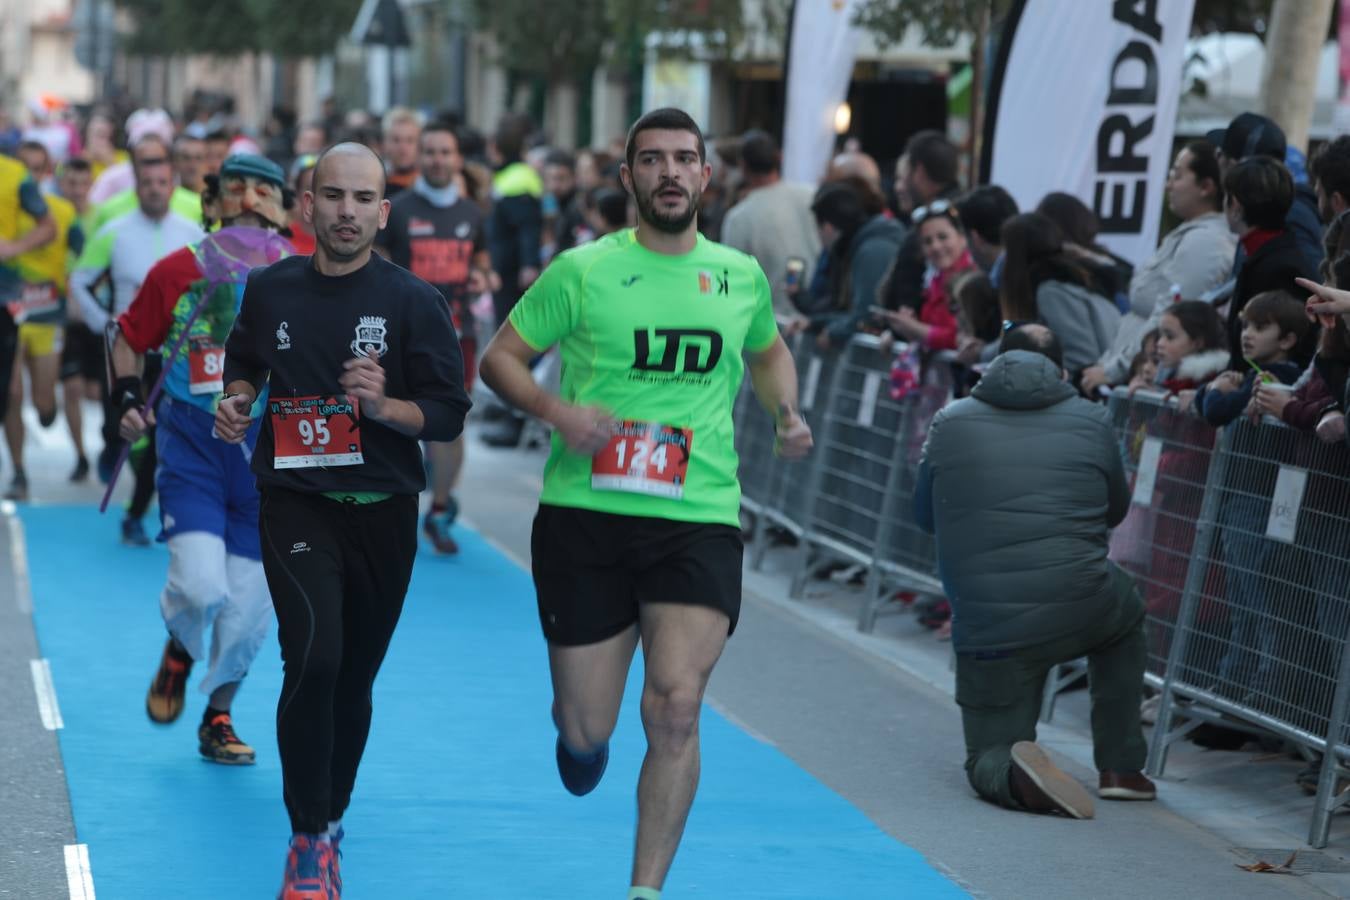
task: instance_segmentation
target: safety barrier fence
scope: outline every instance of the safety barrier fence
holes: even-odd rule
[[[1162,396],[1116,390],[1107,404],[1133,490],[1129,516],[1111,535],[1111,558],[1134,576],[1147,608],[1148,664],[1145,680],[1159,692],[1147,772],[1162,775],[1170,745],[1205,723],[1281,738],[1322,765],[1308,840],[1313,847],[1326,846],[1331,813],[1349,801],[1350,752],[1350,449],[1266,420],[1256,425],[1244,419],[1217,430]],[[748,387],[738,400],[736,426],[744,509],[750,516],[750,565],[761,567],[773,526],[793,534],[790,596],[800,597],[814,570],[840,561],[867,568],[857,627],[868,632],[899,590],[941,596],[935,541],[914,524],[911,500],[924,437],[931,417],[951,397],[953,367],[943,360],[930,361],[917,381],[892,391],[892,370],[897,350],[861,335],[840,351],[820,351],[808,337],[794,344],[803,413],[816,437],[816,450],[807,463],[786,463],[773,456],[774,428]],[[1080,661],[1058,667],[1047,680],[1042,720],[1051,718],[1056,693],[1084,672]]]

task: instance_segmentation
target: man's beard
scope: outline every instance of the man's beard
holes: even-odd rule
[[[701,200],[701,190],[691,191],[679,188],[685,195],[688,201],[684,212],[677,214],[667,214],[659,212],[656,207],[656,195],[661,191],[673,186],[669,184],[663,184],[644,196],[641,192],[634,192],[640,219],[665,233],[676,234],[684,232],[694,220],[698,213]]]

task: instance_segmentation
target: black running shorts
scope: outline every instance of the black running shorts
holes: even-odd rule
[[[95,334],[84,322],[73,322],[66,325],[61,360],[60,376],[62,380],[77,376],[81,376],[92,381],[101,382],[104,378],[104,353],[102,336]]]
[[[680,522],[667,519],[621,515],[542,504],[535,518],[532,535],[532,565],[542,629],[549,643],[572,646],[596,643],[617,635],[637,622],[641,603],[678,603],[711,607],[728,615],[728,635],[734,631],[741,605],[743,544],[738,529],[722,524]]]

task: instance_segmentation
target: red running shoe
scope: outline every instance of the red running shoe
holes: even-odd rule
[[[332,864],[333,849],[330,842],[315,834],[296,833],[291,838],[284,879],[278,900],[333,900],[337,895],[330,890],[329,874]]]

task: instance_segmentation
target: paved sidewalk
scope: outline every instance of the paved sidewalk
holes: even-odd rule
[[[1350,897],[1350,816],[1334,817],[1328,846],[1318,852],[1306,844],[1314,800],[1294,784],[1295,775],[1306,764],[1289,754],[1250,751],[1210,751],[1184,740],[1172,745],[1164,777],[1158,779],[1160,803],[1230,845],[1239,858],[1280,864],[1297,850],[1294,868],[1303,883],[1337,897]],[[954,698],[954,674],[950,642],[943,642],[897,604],[894,612],[880,616],[872,634],[859,633],[856,626],[861,590],[828,580],[811,580],[801,601],[786,598],[795,551],[790,548],[771,548],[760,571],[746,570],[746,589],[765,601],[808,621]],[[1064,768],[1089,785],[1095,783],[1086,689],[1060,694],[1052,722],[1039,728],[1039,742],[1059,755]],[[960,748],[953,748],[953,758],[959,766]]]

